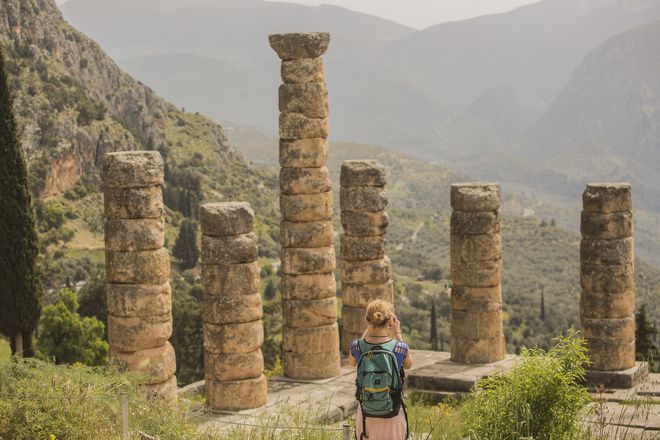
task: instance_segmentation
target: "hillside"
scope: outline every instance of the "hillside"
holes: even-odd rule
[[[576,179],[587,174],[600,178],[611,176],[630,181],[635,185],[637,199],[641,204],[660,211],[660,199],[657,195],[660,179],[656,169],[660,159],[660,80],[657,73],[660,69],[660,20],[613,38],[589,54],[575,72],[573,78],[532,132],[528,154],[544,159],[549,166],[562,171],[567,177]]]

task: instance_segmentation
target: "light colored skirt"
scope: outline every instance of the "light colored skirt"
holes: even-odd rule
[[[404,440],[407,429],[406,421],[403,407],[396,416],[391,418],[366,418],[366,430],[369,440]],[[359,404],[356,419],[356,439],[360,440],[360,436],[363,432],[361,408]]]

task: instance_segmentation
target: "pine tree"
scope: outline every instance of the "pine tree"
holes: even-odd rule
[[[192,268],[196,265],[199,258],[199,250],[197,244],[197,232],[195,222],[189,219],[185,219],[181,224],[178,236],[173,249],[173,255],[180,260],[180,266],[183,270]]]
[[[437,322],[436,309],[435,302],[432,302],[431,313],[430,337],[431,347],[432,350],[437,351],[438,349],[438,341]]]
[[[38,323],[40,312],[39,300],[40,290],[36,261],[38,254],[37,237],[28,181],[27,168],[18,137],[7,79],[3,54],[0,53],[0,214],[0,333],[11,338],[12,351],[20,356],[24,353],[29,355],[32,351],[31,342],[31,335]]]

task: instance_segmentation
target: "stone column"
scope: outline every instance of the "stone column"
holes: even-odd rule
[[[592,364],[587,368],[591,370],[612,371],[628,369],[635,366],[635,292],[631,186],[626,183],[589,183],[583,195],[583,208],[581,220],[581,283],[582,291],[580,305],[582,334],[587,343]]]
[[[343,161],[340,179],[341,189],[340,196],[341,220],[344,232],[341,237],[341,250],[343,310],[342,348],[347,351],[351,340],[361,337],[366,325],[365,320],[366,307],[371,300],[382,299],[393,303],[393,283],[391,279],[391,266],[389,258],[385,254],[385,237],[389,221],[388,215],[384,210],[387,205],[386,176],[385,168],[376,160],[360,160],[358,161]]]
[[[169,283],[170,267],[170,256],[164,247],[164,225],[162,187],[164,179],[163,162],[159,153],[150,151],[132,151],[106,154],[103,171],[106,224],[105,228],[108,331],[111,357],[119,361],[127,370],[145,373],[148,377],[145,387],[168,400],[175,399],[177,390],[175,352],[168,340],[172,332],[171,288]]]
[[[337,376],[340,372],[339,339],[337,320],[336,287],[334,273],[336,264],[333,243],[333,202],[329,172],[326,167],[328,126],[328,92],[324,81],[323,64],[320,57],[327,49],[330,36],[326,33],[273,34],[269,38],[270,44],[282,61],[281,72],[283,83],[279,88],[280,174],[281,239],[282,291],[284,321],[282,342],[284,374],[290,378],[303,379],[319,379]]]
[[[254,213],[248,203],[231,202],[206,204],[201,206],[200,213],[202,233],[202,271],[206,398],[208,406],[217,410],[239,410],[259,407],[265,405],[267,396],[267,381],[263,374],[264,362],[261,348],[264,340],[262,301],[259,293],[260,281],[260,269],[257,259],[257,236],[252,232]]]
[[[500,232],[500,185],[491,183],[460,183],[451,185],[451,205],[453,209],[450,228],[451,272],[452,279],[451,302],[452,313],[451,334],[451,359],[455,362],[467,364],[495,362],[504,359],[505,353],[502,314],[501,276],[502,270],[502,246]]]

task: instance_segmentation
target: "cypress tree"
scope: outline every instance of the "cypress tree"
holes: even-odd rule
[[[192,268],[196,265],[199,258],[199,250],[197,246],[196,231],[196,227],[195,222],[189,219],[185,219],[181,224],[178,236],[173,249],[173,255],[180,260],[180,265],[183,270]]]
[[[653,336],[659,332],[649,321],[647,316],[646,305],[643,303],[636,314],[636,348],[637,360],[644,361],[648,361],[652,363],[658,358],[659,350],[653,341]]]
[[[437,351],[438,349],[438,341],[437,322],[436,309],[435,302],[432,302],[431,313],[430,337],[431,347],[432,350]]]
[[[5,68],[5,59],[0,51],[0,241],[0,333],[11,338],[12,351],[19,355],[31,353],[31,335],[38,323],[40,312],[39,300],[40,290],[36,261],[38,254],[37,237],[29,187],[26,162],[19,142]]]
[[[544,291],[544,286],[541,286],[541,300],[540,319],[543,321],[545,321],[545,310]]]

